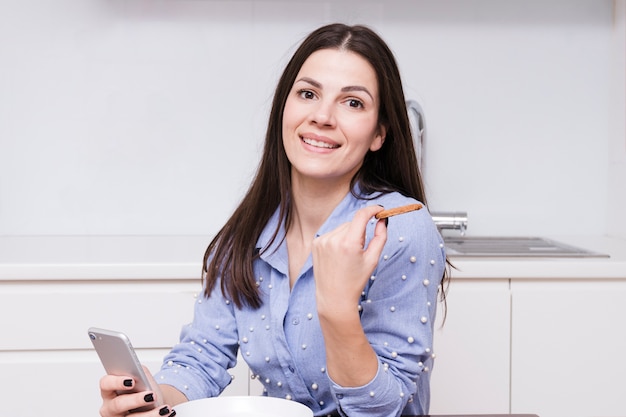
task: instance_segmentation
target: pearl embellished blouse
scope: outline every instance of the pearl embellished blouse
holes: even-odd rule
[[[218,284],[209,298],[201,297],[196,301],[193,321],[182,329],[179,342],[165,358],[163,366],[156,376],[158,382],[176,387],[191,400],[219,395],[232,379],[227,370],[235,365],[238,349],[250,367],[253,376],[264,385],[264,395],[297,401],[311,408],[316,416],[338,414],[351,416],[389,416],[429,414],[429,373],[433,364],[433,323],[435,318],[438,288],[445,268],[445,253],[442,239],[426,208],[388,218],[388,238],[379,263],[363,291],[359,307],[362,326],[379,359],[378,374],[366,385],[359,387],[342,387],[333,382],[326,373],[324,341],[316,312],[314,275],[310,256],[290,291],[288,272],[288,256],[283,227],[275,242],[253,265],[264,304],[257,310],[246,307],[238,309],[220,292]],[[319,231],[319,236],[350,220],[360,207],[378,204],[388,209],[416,202],[397,193],[380,195],[371,200],[357,199],[349,192]],[[276,212],[257,242],[257,248],[265,247],[269,242],[279,219]],[[367,227],[366,242],[372,237],[376,220],[372,219]]]

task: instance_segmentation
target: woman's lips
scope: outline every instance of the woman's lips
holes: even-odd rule
[[[319,137],[310,135],[301,136],[301,140],[308,145],[318,148],[331,149],[335,149],[340,147],[340,145],[324,140]]]

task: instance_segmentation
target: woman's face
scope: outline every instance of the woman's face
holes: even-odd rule
[[[378,125],[379,95],[376,74],[369,62],[356,53],[334,49],[323,49],[315,52],[305,61],[298,74],[286,101],[283,116],[283,144],[288,158],[292,165],[292,179],[349,182],[360,167],[368,150],[375,151],[381,148],[385,137],[385,128]]]

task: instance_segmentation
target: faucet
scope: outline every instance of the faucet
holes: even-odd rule
[[[424,152],[427,132],[424,111],[420,103],[416,100],[408,99],[406,103],[410,126],[413,137],[414,145],[419,169],[423,175],[425,170],[424,167],[425,161]],[[444,229],[459,230],[463,237],[467,228],[468,217],[466,212],[432,212],[431,215],[440,232]]]
[[[426,125],[423,108],[417,100],[407,100],[406,103],[409,120],[414,143],[415,150],[419,168],[422,173],[424,172],[424,151],[426,139]]]
[[[467,212],[432,212],[431,214],[432,218],[440,232],[444,229],[455,230],[459,230],[461,235],[464,236],[467,228],[468,218]]]

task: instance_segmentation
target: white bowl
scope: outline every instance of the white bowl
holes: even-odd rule
[[[259,396],[225,396],[220,397],[201,399],[182,403],[174,407],[177,417],[313,417],[313,411],[304,405],[297,402],[278,398]]]

